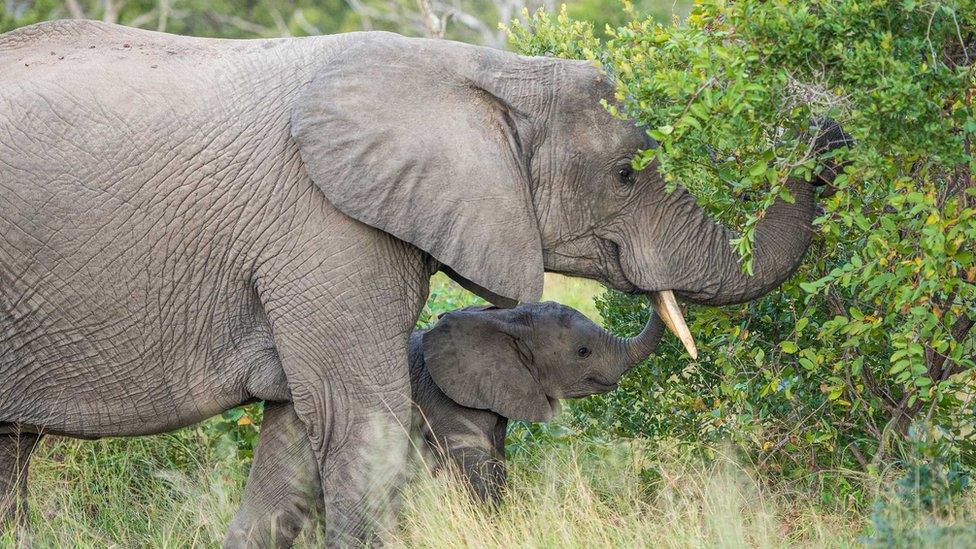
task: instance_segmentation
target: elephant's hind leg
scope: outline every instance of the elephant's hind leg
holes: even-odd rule
[[[254,456],[241,507],[236,514],[224,541],[224,549],[252,547],[289,547],[302,529],[320,511],[322,496],[317,463],[304,426],[295,414],[291,403],[266,403],[259,441]]]
[[[28,525],[27,496],[28,465],[31,454],[40,439],[40,435],[30,434],[5,434],[0,436],[0,532],[11,526],[20,528],[25,532]]]

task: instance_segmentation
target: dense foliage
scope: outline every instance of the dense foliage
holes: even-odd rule
[[[870,470],[908,454],[903,444],[914,421],[934,426],[916,431],[968,465],[975,465],[971,315],[976,314],[975,197],[971,145],[976,129],[972,96],[976,90],[976,4],[970,0],[936,1],[707,0],[698,2],[685,22],[668,25],[638,17],[597,39],[591,24],[541,12],[525,24],[511,26],[512,42],[519,51],[595,60],[617,77],[620,115],[637,119],[661,145],[636,157],[636,166],[656,165],[669,181],[686,185],[717,218],[740,228],[741,237],[729,243],[741,252],[744,269],[750,270],[753,227],[776,196],[789,197],[782,184],[788,176],[807,177],[818,167],[809,153],[810,121],[825,115],[840,121],[857,145],[836,155],[847,167],[823,197],[815,242],[802,269],[779,291],[748,305],[715,309],[691,307],[688,317],[703,355],[694,363],[673,344],[629,378],[620,391],[577,408],[579,422],[624,434],[689,440],[731,438],[743,443],[760,465],[795,477],[826,469]],[[611,291],[599,306],[610,326],[624,332],[637,330],[643,319],[639,304]]]

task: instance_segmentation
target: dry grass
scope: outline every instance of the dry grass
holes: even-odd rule
[[[622,442],[610,445],[582,445],[551,449],[526,459],[515,459],[509,496],[497,517],[472,504],[458,485],[429,477],[416,479],[405,495],[400,531],[393,539],[393,545],[405,547],[537,548],[630,547],[782,547],[786,546],[843,547],[856,545],[860,523],[847,517],[817,512],[806,500],[767,491],[732,459],[720,458],[708,464],[693,460],[655,458],[637,443]]]
[[[399,530],[387,536],[391,546],[432,548],[549,547],[772,547],[793,546],[842,547],[855,545],[862,526],[855,518],[819,512],[804,495],[769,490],[732,459],[720,458],[707,462],[656,453],[633,441],[546,446],[515,456],[510,463],[510,488],[506,502],[496,515],[474,504],[456,481],[423,473],[405,488]],[[245,466],[232,460],[215,459],[191,431],[179,437],[94,442],[58,441],[45,446],[37,457],[31,493],[36,547],[217,547],[240,497]],[[159,456],[185,453],[190,459],[169,468]],[[315,546],[320,537],[308,535],[298,546]]]

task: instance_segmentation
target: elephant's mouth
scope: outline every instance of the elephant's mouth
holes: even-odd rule
[[[619,272],[620,277],[626,282],[626,286],[630,287],[629,291],[622,288],[616,288],[629,293],[642,293],[649,296],[654,310],[673,334],[682,342],[692,359],[697,359],[698,354],[696,345],[671,288],[645,288],[634,281],[635,276],[628,276],[625,264],[637,265],[636,258],[632,257],[629,263],[624,260],[623,248],[618,244],[610,240],[601,238],[601,242],[606,242],[613,247],[614,266]],[[633,250],[629,253],[633,257]]]
[[[606,258],[605,262],[603,278],[600,282],[619,291],[630,294],[641,293],[640,289],[627,275],[623,268],[622,259],[621,248],[615,241],[602,237],[597,237],[598,244],[602,257]]]
[[[618,388],[618,383],[614,382],[607,382],[588,379],[566,393],[563,398],[579,398],[608,393]]]

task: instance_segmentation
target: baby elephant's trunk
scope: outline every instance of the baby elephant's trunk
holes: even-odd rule
[[[636,336],[629,338],[617,338],[617,345],[620,350],[621,357],[618,376],[623,375],[626,371],[635,366],[653,353],[662,337],[664,324],[656,312],[651,311],[647,321],[641,332]]]

